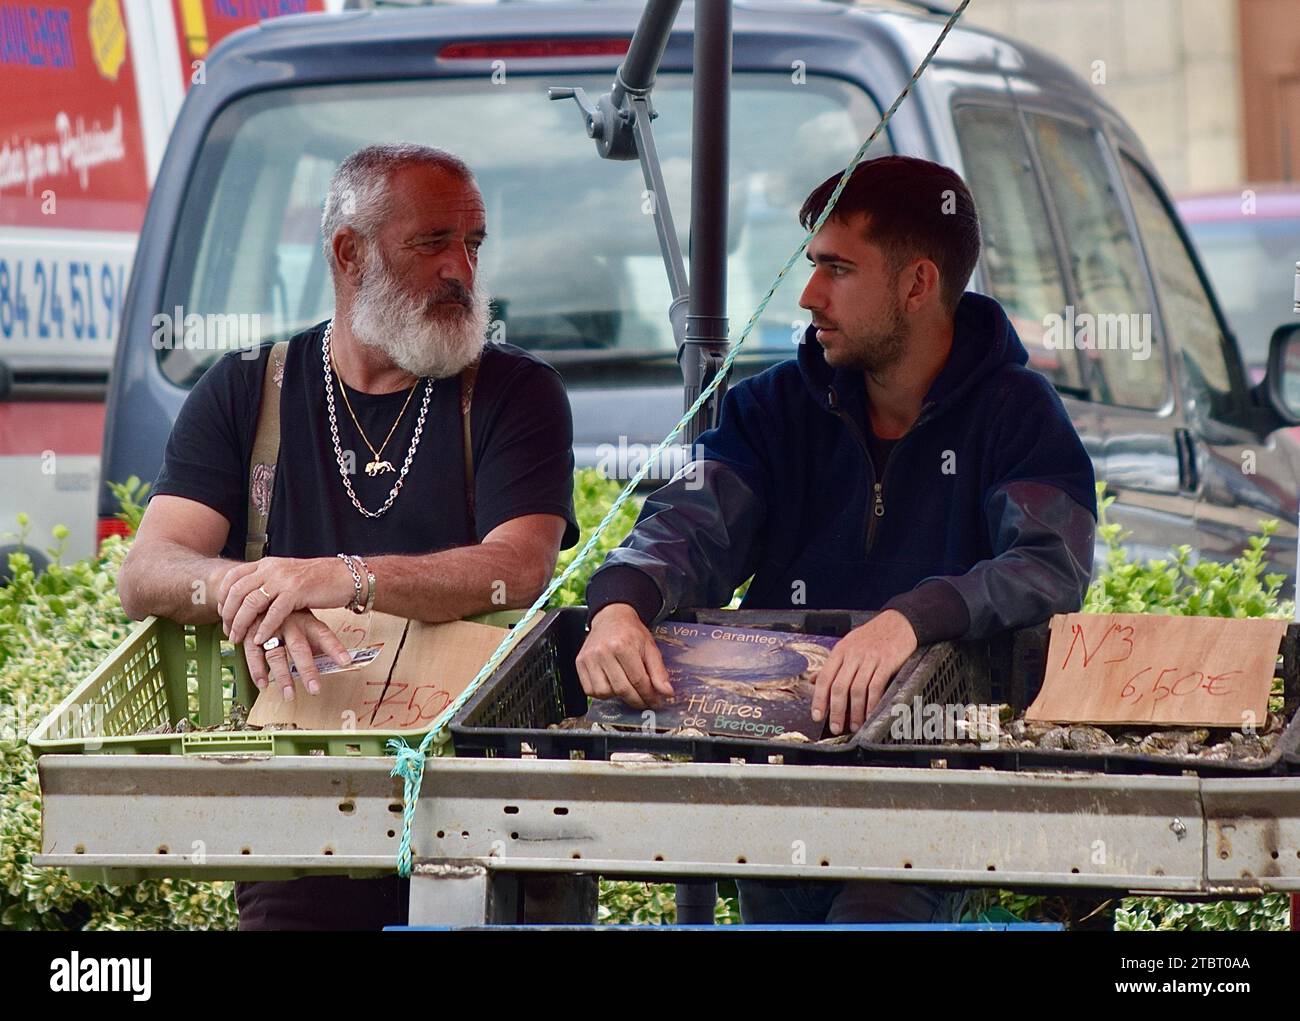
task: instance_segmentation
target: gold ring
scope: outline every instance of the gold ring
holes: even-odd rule
[[[259,585],[258,590],[260,592],[270,600],[274,600],[274,596],[265,589],[264,585]]]

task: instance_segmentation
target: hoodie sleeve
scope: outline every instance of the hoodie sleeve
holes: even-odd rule
[[[1092,464],[1058,396],[1047,381],[1026,371],[1018,377],[1028,381],[996,398],[1000,413],[992,423],[990,456],[982,485],[984,527],[993,555],[960,575],[931,578],[886,604],[909,619],[920,643],[959,638],[978,639],[1000,631],[1041,623],[1055,614],[1080,610],[1091,577],[1096,525],[1095,479]]]
[[[588,623],[605,606],[618,602],[629,603],[649,628],[680,606],[725,606],[737,586],[754,572],[757,565],[771,473],[750,379],[727,390],[718,427],[700,436],[691,461],[671,481],[647,497],[634,528],[621,545],[610,552],[587,586]]]

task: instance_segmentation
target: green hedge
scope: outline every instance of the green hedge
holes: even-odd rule
[[[71,882],[62,872],[37,868],[31,864],[40,847],[40,794],[35,761],[24,739],[48,712],[124,639],[130,628],[116,595],[115,577],[129,542],[115,536],[103,543],[98,558],[62,565],[62,546],[68,531],[58,528],[49,552],[54,565],[37,577],[26,554],[10,556],[11,584],[0,587],[0,828],[0,929],[229,929],[237,924],[232,883],[153,880],[121,888]],[[640,500],[627,501],[585,564],[555,594],[551,605],[580,605],[587,579],[609,549],[617,545],[635,522]],[[621,488],[587,469],[575,477],[575,506],[584,542],[608,510]],[[134,529],[142,516],[146,486],[134,478],[112,488],[123,508],[118,517]],[[624,891],[638,884],[605,884],[601,903],[616,905],[612,917],[621,917]],[[556,570],[560,573],[576,556],[577,547],[562,553]],[[19,538],[29,543],[27,519],[19,516]]]
[[[1134,564],[1122,550],[1120,525],[1105,520],[1105,511],[1114,501],[1098,486],[1102,514],[1099,530],[1108,548],[1106,569],[1089,591],[1083,608],[1089,612],[1138,612],[1242,618],[1257,617],[1293,618],[1294,602],[1282,597],[1283,574],[1265,574],[1265,556],[1270,536],[1276,531],[1277,521],[1260,521],[1260,533],[1250,538],[1243,553],[1226,565],[1204,560],[1193,564],[1193,550],[1185,545],[1173,549],[1170,558]],[[1187,929],[1196,930],[1287,929],[1289,925],[1289,897],[1284,894],[1273,894],[1254,900],[1191,903],[1162,897],[1124,898],[1115,914],[1116,930]]]
[[[62,872],[35,868],[31,863],[40,846],[40,794],[35,761],[24,739],[63,696],[122,641],[131,627],[117,600],[114,577],[128,546],[116,536],[104,542],[98,559],[62,566],[59,546],[50,551],[55,563],[37,577],[25,554],[10,555],[11,583],[0,590],[0,927],[8,929],[107,929],[230,928],[236,922],[231,885],[162,880],[119,888],[73,883]]]
[[[10,557],[11,583],[0,590],[0,929],[226,929],[236,924],[232,884],[160,879],[118,888],[70,882],[62,872],[35,868],[31,863],[39,848],[40,798],[35,762],[24,738],[56,703],[124,638],[130,626],[118,602],[113,579],[129,545],[119,537],[105,541],[97,558],[63,566],[60,548],[67,530],[55,529],[54,565],[37,577],[26,555]],[[1193,564],[1189,548],[1176,549],[1168,559],[1138,565],[1122,551],[1118,526],[1102,522],[1101,533],[1109,547],[1105,573],[1089,591],[1085,609],[1097,612],[1153,612],[1231,616],[1290,616],[1291,605],[1281,600],[1281,578],[1263,574],[1263,554],[1274,526],[1266,523],[1239,559],[1228,565]],[[1260,900],[1197,904],[1161,898],[1126,898],[1116,914],[1116,928],[1286,928],[1287,898],[1274,894]],[[601,896],[601,920],[611,922],[670,922],[675,916],[671,885],[604,881]],[[608,549],[620,542],[635,520],[639,502],[629,500],[585,566],[555,595],[554,605],[580,604],[587,578]],[[607,511],[619,487],[587,470],[575,480],[575,502],[584,540]],[[1003,892],[994,898],[1021,917],[1044,917],[1052,907],[1047,899]],[[135,480],[116,488],[127,523],[138,524],[144,487]],[[720,922],[738,922],[734,896],[719,897],[717,917]],[[576,551],[563,553],[556,571],[563,570]]]

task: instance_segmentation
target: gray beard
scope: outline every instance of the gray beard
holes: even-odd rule
[[[349,313],[349,326],[353,336],[362,344],[380,351],[396,366],[417,377],[447,378],[457,375],[480,355],[485,345],[489,314],[488,295],[481,276],[476,274],[468,308],[453,306],[438,307],[431,318],[427,313],[430,299],[415,296],[405,292],[372,246],[365,265],[365,274]]]

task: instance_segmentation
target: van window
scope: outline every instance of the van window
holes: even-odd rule
[[[981,224],[982,259],[991,295],[1001,303],[1029,354],[1030,366],[1048,377],[1057,386],[1079,389],[1083,387],[1077,352],[1049,344],[1046,334],[1046,316],[1063,312],[1067,300],[1045,206],[1035,178],[1030,153],[1015,111],[962,105],[953,112],[962,154],[965,178],[975,200]]]
[[[1088,128],[1041,115],[1031,115],[1029,120],[1048,185],[1062,227],[1075,289],[1075,305],[1062,326],[1084,352],[1090,380],[1101,401],[1144,409],[1158,409],[1168,398],[1168,373],[1164,348],[1156,343],[1153,310],[1137,249],[1093,132]]]
[[[1300,253],[1300,216],[1267,214],[1261,209],[1258,214],[1222,219],[1195,219],[1185,222],[1201,262],[1212,283],[1215,295],[1248,365],[1262,372],[1267,360],[1270,337],[1275,328],[1293,315],[1293,265]]]
[[[262,340],[287,337],[332,314],[332,288],[321,251],[319,217],[331,172],[346,155],[369,143],[403,140],[427,141],[460,155],[475,173],[487,207],[488,236],[479,264],[493,296],[498,338],[532,350],[670,356],[676,350],[667,314],[671,296],[639,163],[599,160],[573,102],[549,102],[545,90],[552,85],[582,85],[593,97],[609,89],[610,75],[510,76],[502,85],[483,79],[315,86],[266,91],[237,101],[219,115],[207,136],[187,191],[164,291],[163,308],[201,314],[258,314]],[[840,80],[813,76],[797,85],[785,74],[744,73],[734,77],[730,174],[728,313],[736,336],[802,235],[796,212],[811,189],[847,162],[879,119],[879,110],[861,89]],[[656,141],[683,251],[688,247],[691,83],[688,75],[663,74],[655,82]],[[808,315],[796,305],[800,290],[791,280],[776,295],[746,345],[792,356]],[[166,376],[189,387],[220,352],[173,345],[159,353]],[[882,138],[869,155],[889,151]]]
[[[1176,340],[1189,390],[1188,396],[1210,417],[1222,420],[1231,418],[1235,405],[1232,378],[1219,321],[1187,249],[1164,204],[1146,174],[1125,155],[1122,162],[1138,225],[1157,287],[1166,330]]]

